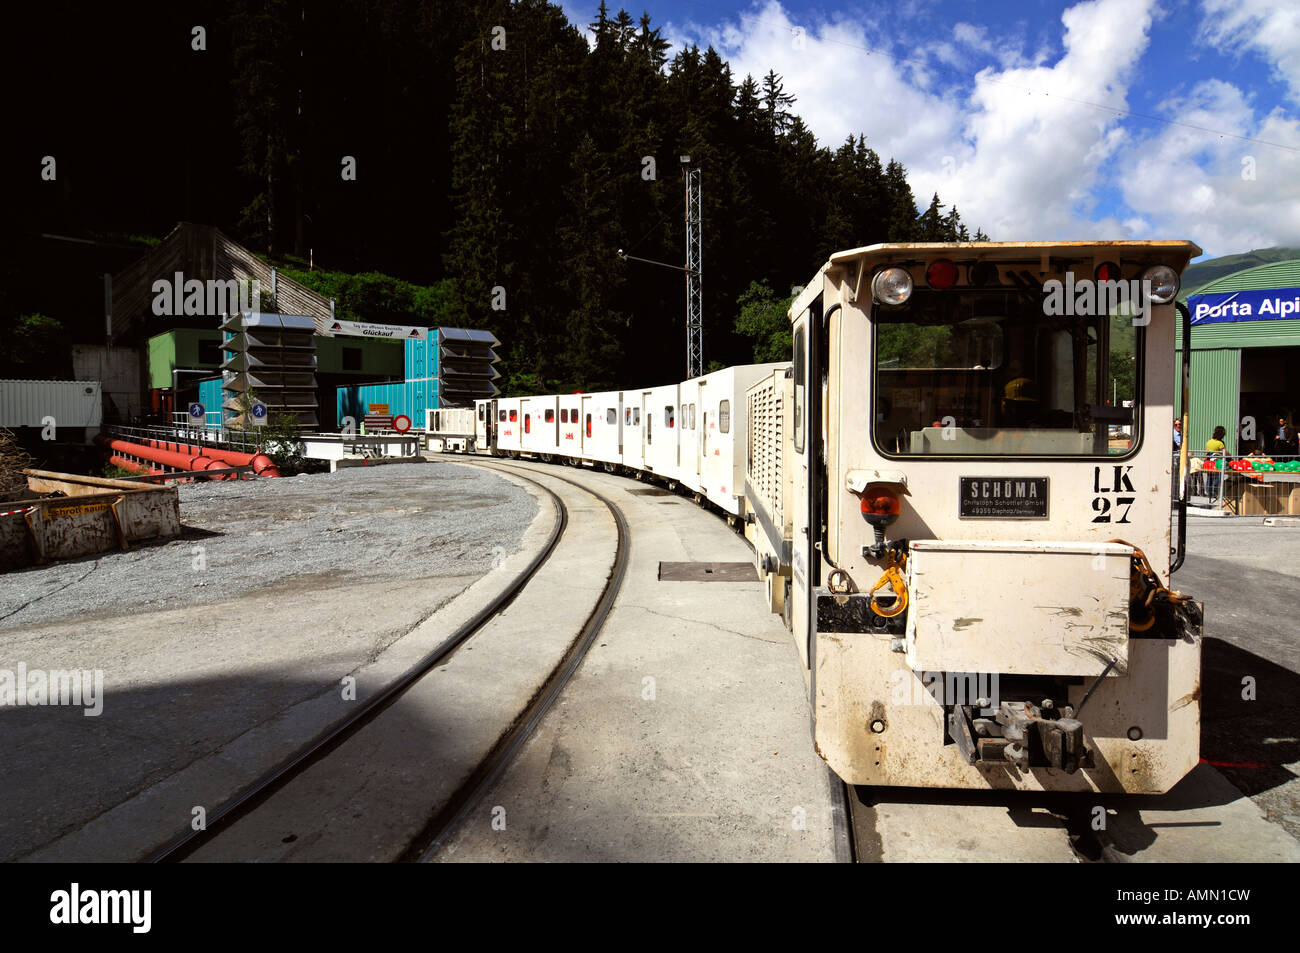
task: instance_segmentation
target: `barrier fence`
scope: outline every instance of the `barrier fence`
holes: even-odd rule
[[[1238,456],[1201,453],[1188,455],[1188,487],[1189,503],[1193,506],[1213,509],[1239,516],[1300,515],[1300,456],[1287,456],[1256,454]],[[1173,455],[1173,472],[1177,475],[1179,464],[1178,454]]]

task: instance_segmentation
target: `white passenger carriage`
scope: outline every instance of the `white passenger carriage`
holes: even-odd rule
[[[789,364],[760,364],[727,368],[681,383],[679,390],[679,478],[681,483],[731,515],[740,515],[743,508],[744,478],[749,436],[743,417],[746,392],[752,383]]]
[[[679,442],[678,409],[680,384],[672,384],[639,391],[639,403],[643,424],[642,432],[641,469],[666,482],[673,483],[678,479],[679,467]]]
[[[623,404],[622,393],[618,391],[581,394],[579,426],[580,459],[611,470],[622,463],[623,429]]]
[[[496,425],[495,442],[490,447],[490,452],[516,456],[522,451],[522,420],[520,412],[521,398],[499,398],[493,401],[496,412]]]
[[[519,398],[520,447],[521,451],[548,461],[561,451],[560,445],[562,428],[559,416],[561,398],[554,396]]]
[[[568,461],[579,461],[582,456],[583,427],[581,420],[582,394],[570,394],[557,397],[557,412],[559,424],[557,442],[558,452],[562,458]]]

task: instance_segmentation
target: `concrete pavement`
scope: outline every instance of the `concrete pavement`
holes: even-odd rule
[[[825,766],[813,751],[808,724],[809,711],[796,649],[779,618],[768,613],[759,582],[660,582],[659,562],[739,562],[753,559],[748,545],[720,518],[673,494],[641,492],[654,487],[602,473],[567,470],[567,474],[612,496],[624,510],[632,531],[632,557],[624,589],[600,639],[560,700],[479,811],[467,819],[437,859],[445,861],[828,861],[833,859],[830,795]]]

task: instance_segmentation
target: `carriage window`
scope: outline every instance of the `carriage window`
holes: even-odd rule
[[[507,419],[507,412],[504,410],[499,410],[499,422],[505,422]]]
[[[804,414],[806,371],[806,327],[801,326],[794,337],[793,369],[793,425],[795,450],[801,454],[804,450],[804,431],[803,420]]]
[[[646,443],[648,444],[652,443],[652,426],[653,414],[647,414],[646,421],[645,435]]]
[[[671,405],[664,408],[664,422],[665,426],[670,428],[674,426],[675,420],[674,413],[674,409]]]
[[[634,408],[633,413],[633,425],[639,427],[641,422],[640,408]]]
[[[486,409],[485,405],[479,405],[477,415],[479,421],[485,421],[485,413]]]
[[[509,411],[509,418],[510,422],[517,422],[517,411],[513,409]]]
[[[873,437],[877,448],[887,454],[918,454],[948,456],[1107,456],[1127,453],[1136,446],[1142,334],[1125,313],[1098,316],[1048,315],[1039,296],[998,292],[954,294],[919,289],[903,309],[874,311],[875,370]]]
[[[555,419],[555,413],[553,409],[546,409],[544,412],[544,418],[545,422],[549,423],[553,423]]]
[[[719,413],[718,417],[719,431],[722,433],[728,433],[730,429],[730,400],[722,400],[719,405]]]
[[[696,430],[696,405],[692,402],[689,406],[689,429]]]
[[[586,431],[586,435],[589,439],[592,435],[592,414],[587,414],[585,419]]]
[[[524,433],[530,433],[530,428],[531,414],[524,414]]]
[[[687,429],[689,425],[689,421],[687,408],[687,404],[683,403],[680,409],[680,413],[682,420],[683,429]]]
[[[611,408],[607,410],[606,417],[607,424],[612,425],[617,424],[617,412],[615,408]]]

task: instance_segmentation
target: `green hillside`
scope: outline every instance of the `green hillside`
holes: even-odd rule
[[[1226,275],[1242,270],[1264,264],[1281,261],[1300,259],[1300,248],[1272,247],[1202,261],[1188,266],[1182,277],[1182,286],[1184,294],[1191,293],[1209,282]]]

